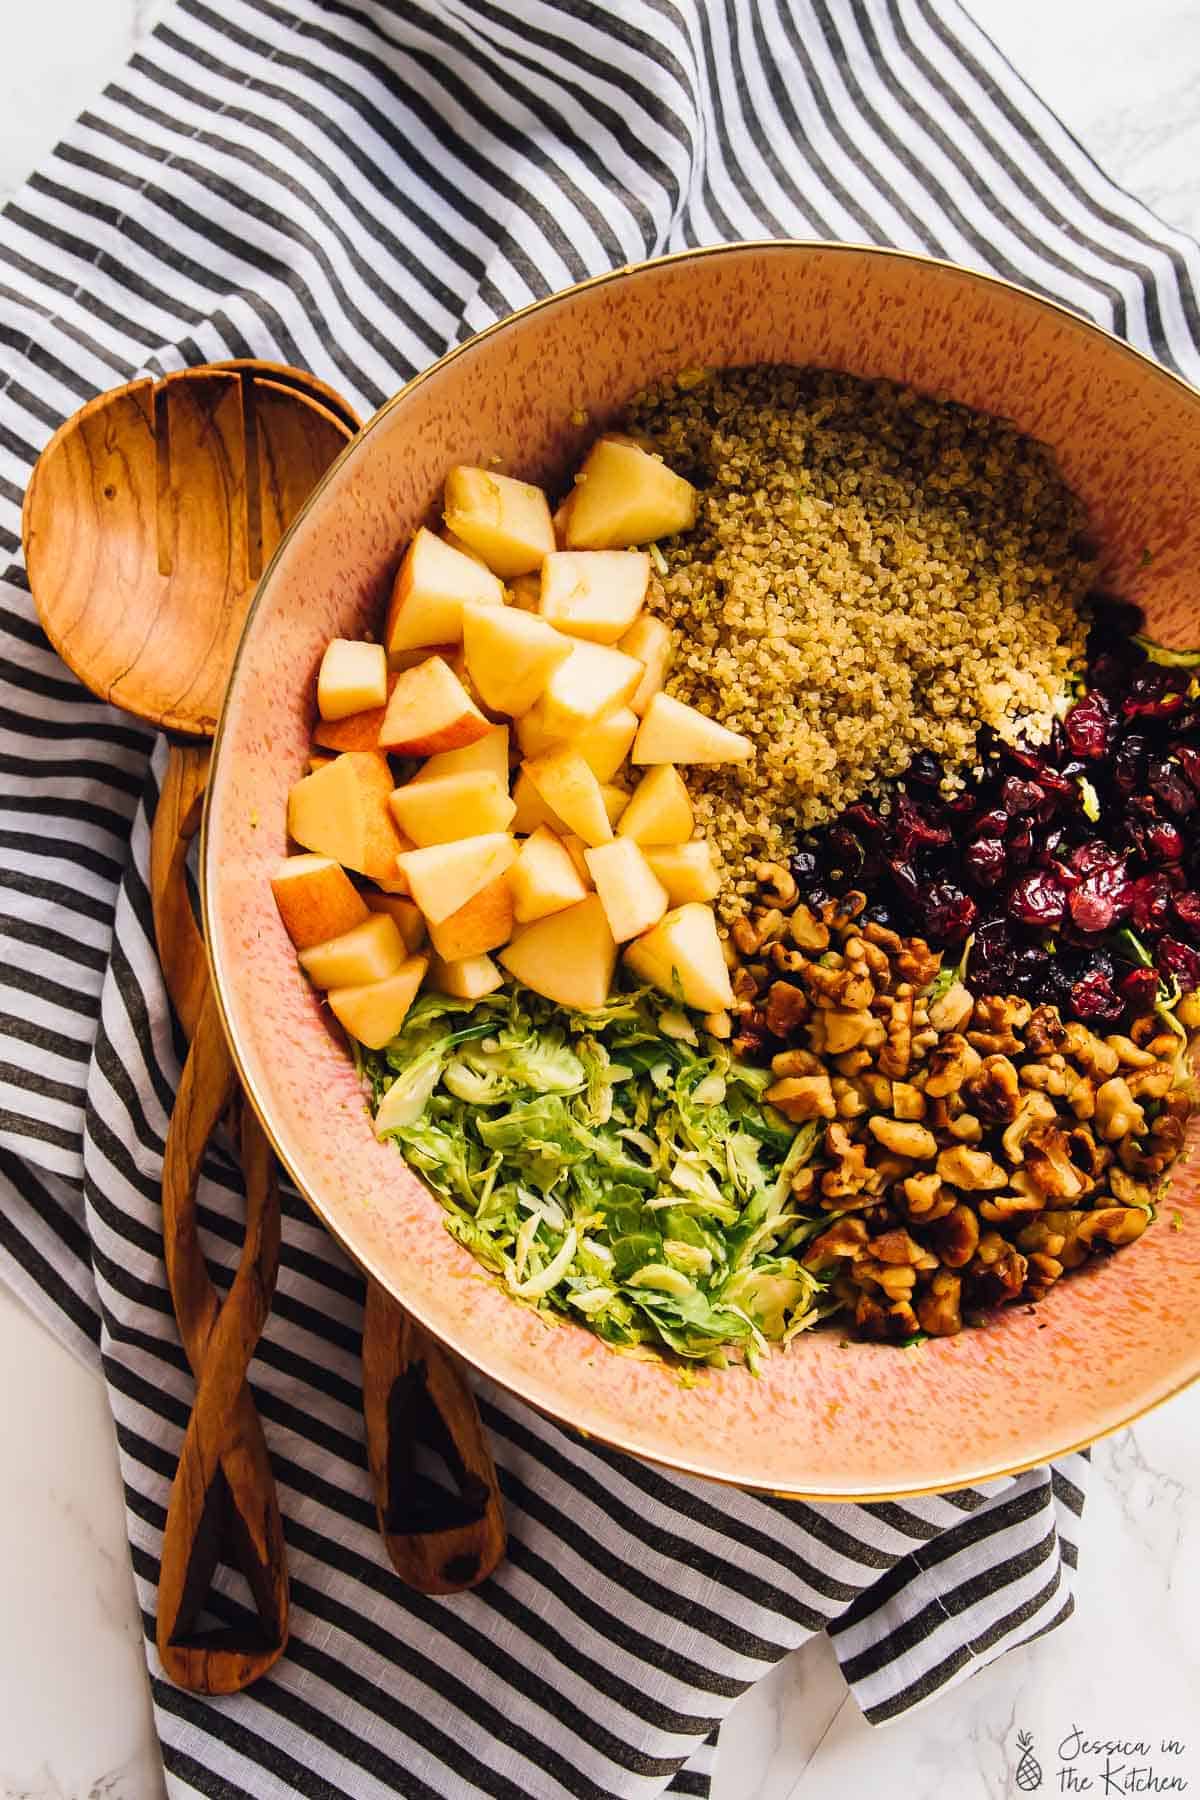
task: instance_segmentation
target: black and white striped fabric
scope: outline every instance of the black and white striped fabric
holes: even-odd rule
[[[154,955],[146,881],[148,834],[162,763],[147,732],[89,697],[53,658],[39,630],[19,559],[19,506],[33,460],[54,427],[90,395],[136,374],[244,354],[307,365],[367,412],[447,347],[516,305],[615,263],[723,238],[787,235],[895,243],[994,271],[1065,301],[1194,379],[1200,377],[1199,252],[1104,178],[952,0],[232,0],[183,0],[9,207],[0,229],[0,934],[0,1269],[80,1356],[102,1358],[116,1421],[159,1731],[172,1796],[639,1797],[707,1793],[717,1725],[737,1695],[788,1650],[826,1627],[866,1716],[883,1723],[1068,1617],[1087,1467],[1081,1457],[989,1487],[905,1504],[814,1509],[679,1480],[592,1446],[480,1384],[508,1507],[512,1555],[481,1592],[447,1602],[408,1594],[391,1575],[374,1532],[359,1413],[360,1283],[301,1202],[287,1194],[278,1300],[252,1373],[281,1488],[292,1572],[293,1634],[287,1658],[248,1695],[204,1703],[162,1680],[151,1642],[161,1528],[192,1391],[163,1280],[157,1190],[179,1055]],[[217,1280],[227,1285],[241,1235],[237,1186],[218,1155],[200,1196]],[[235,1616],[232,1586],[214,1604]]]

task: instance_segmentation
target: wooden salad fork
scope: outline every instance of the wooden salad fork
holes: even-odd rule
[[[197,1388],[164,1531],[157,1628],[164,1670],[181,1685],[205,1692],[236,1692],[270,1667],[287,1643],[287,1575],[282,1527],[266,1445],[245,1374],[269,1312],[278,1265],[280,1226],[274,1164],[262,1128],[240,1092],[209,981],[207,958],[187,888],[186,859],[198,825],[220,702],[254,587],[281,536],[325,469],[357,429],[357,418],[335,392],[302,371],[246,360],[128,384],[89,403],[60,429],[40,457],[26,497],[23,534],[31,587],[46,634],[72,670],[98,695],[169,732],[169,756],[151,832],[151,894],[157,944],[168,993],[190,1047],[165,1145],[163,1184],[164,1257],[176,1315]],[[363,1346],[364,1412],[380,1529],[397,1573],[424,1592],[449,1593],[474,1585],[491,1573],[505,1550],[499,1486],[473,1397],[454,1358],[369,1282]],[[209,1275],[197,1228],[196,1187],[206,1144],[231,1106],[246,1184],[246,1234],[236,1276],[222,1305]],[[200,1631],[202,1605],[220,1559],[242,1569],[258,1616],[249,1630]],[[418,1440],[443,1458],[458,1493],[430,1481],[415,1466]]]

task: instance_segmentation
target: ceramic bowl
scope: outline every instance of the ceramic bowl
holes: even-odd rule
[[[732,1370],[685,1389],[670,1368],[617,1355],[573,1323],[552,1328],[503,1293],[443,1228],[439,1206],[390,1144],[375,1141],[348,1052],[298,968],[267,882],[286,845],[287,788],[303,772],[314,715],[315,674],[326,641],[376,626],[407,534],[432,514],[449,466],[490,462],[560,490],[593,436],[645,382],[685,366],[791,361],[892,378],[1004,416],[1055,447],[1066,477],[1090,507],[1110,589],[1139,601],[1160,641],[1200,642],[1196,581],[1200,555],[1200,395],[1138,353],[1058,307],[996,280],[905,254],[842,246],[767,243],[694,252],[619,271],[538,303],[455,349],[383,406],[335,464],[281,545],[258,590],[228,693],[208,792],[204,898],[217,989],[243,1081],[297,1186],[354,1259],[453,1349],[512,1392],[581,1431],[660,1464],[747,1487],[818,1498],[875,1498],[951,1488],[1034,1464],[1126,1423],[1200,1374],[1200,1206],[1194,1169],[1178,1172],[1169,1205],[1183,1228],[1164,1218],[1132,1248],[1060,1283],[1041,1307],[1008,1309],[992,1326],[908,1351],[842,1342],[840,1332],[818,1331],[771,1358],[760,1380]]]

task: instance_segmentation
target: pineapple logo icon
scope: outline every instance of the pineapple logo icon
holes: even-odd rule
[[[1015,1781],[1017,1789],[1023,1793],[1033,1793],[1041,1787],[1043,1779],[1043,1771],[1033,1752],[1033,1740],[1030,1732],[1022,1731],[1017,1735],[1017,1746],[1021,1753],[1015,1772]]]

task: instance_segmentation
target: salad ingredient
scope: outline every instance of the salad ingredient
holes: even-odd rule
[[[687,903],[666,914],[659,924],[625,948],[625,962],[635,977],[703,1013],[714,1013],[730,1006],[734,996],[712,908],[698,903]]]
[[[439,780],[446,776],[479,772],[492,775],[507,792],[509,777],[509,727],[504,724],[493,724],[483,736],[467,746],[438,753],[428,758],[411,778],[410,784]]]
[[[385,703],[334,721],[318,720],[314,730],[313,743],[320,749],[337,753],[377,749],[379,732],[386,714],[386,700],[390,698],[399,674],[388,673],[385,690]]]
[[[541,721],[548,734],[558,738],[571,738],[613,710],[626,706],[641,681],[644,668],[637,660],[614,648],[575,640],[568,655],[551,674],[540,697]]]
[[[323,989],[360,985],[389,978],[406,960],[409,952],[395,920],[386,914],[369,914],[362,922],[340,935],[299,952],[300,965],[314,985]]]
[[[646,611],[631,627],[619,643],[619,648],[642,663],[643,675],[629,703],[632,712],[639,717],[644,713],[654,695],[662,689],[671,664],[673,650],[671,632],[662,620]]]
[[[383,644],[390,659],[407,650],[424,647],[442,649],[462,641],[462,608],[467,604],[500,606],[504,601],[504,584],[472,554],[466,554],[421,526],[414,535],[397,572],[383,634]]]
[[[539,603],[540,615],[558,629],[570,635],[612,646],[629,630],[644,604],[650,575],[650,557],[645,551],[604,550],[600,551],[557,551],[547,556],[542,564]]]
[[[703,840],[694,840],[685,843],[643,846],[646,860],[667,891],[669,905],[673,907],[689,902],[709,902],[716,898],[720,888],[720,879],[715,867],[709,845]]]
[[[580,1012],[590,1012],[607,1004],[618,951],[602,903],[594,893],[576,904],[520,929],[499,955],[500,963],[520,982],[548,1000]]]
[[[503,831],[508,827],[517,809],[508,791],[507,772],[502,784],[492,772],[476,770],[451,774],[435,779],[410,783],[394,791],[389,801],[397,825],[417,847],[424,847],[461,837]]]
[[[429,960],[422,956],[412,956],[389,976],[359,985],[333,987],[328,991],[327,999],[331,1010],[348,1033],[367,1048],[380,1050],[398,1034],[426,975]]]
[[[325,649],[318,675],[317,696],[318,710],[323,721],[337,721],[364,710],[384,706],[387,700],[387,658],[382,645],[357,640],[333,639]]]
[[[586,897],[587,887],[560,838],[547,825],[541,825],[525,840],[509,873],[516,923],[526,924],[577,903]]]
[[[428,985],[437,992],[471,1001],[479,999],[501,987],[504,981],[504,975],[489,955],[483,954],[448,962],[433,953],[428,972]]]
[[[361,1056],[380,1135],[390,1135],[445,1204],[447,1228],[523,1301],[584,1321],[613,1346],[655,1345],[690,1360],[722,1362],[728,1352],[755,1364],[767,1343],[783,1341],[820,1317],[826,1299],[821,1281],[782,1247],[795,1228],[790,1185],[813,1149],[815,1134],[797,1131],[760,1100],[767,1074],[742,1066],[710,1038],[702,1047],[660,1029],[660,1005],[649,995],[622,995],[591,1013],[565,1015],[520,987],[467,1006],[427,993],[416,1002],[399,1037],[382,1053]]]
[[[629,838],[618,838],[614,842],[585,850],[585,859],[614,938],[619,944],[640,935],[661,920],[667,909],[668,901],[666,890],[650,868],[638,844]]]
[[[701,764],[744,763],[754,756],[754,744],[743,734],[729,730],[714,719],[660,691],[649,700],[634,742],[632,760],[635,764],[684,763]]]
[[[552,671],[571,655],[572,643],[540,618],[513,608],[479,608],[468,605],[463,611],[463,643],[467,670],[489,709],[514,716],[524,713],[539,698]]]
[[[395,921],[407,948],[411,953],[419,950],[424,943],[426,935],[425,923],[419,910],[413,901],[406,897],[368,891],[361,895],[369,911],[388,914]]]
[[[434,656],[398,675],[378,736],[379,749],[406,756],[424,756],[469,745],[486,736],[490,725],[445,659]]]
[[[409,883],[412,897],[431,926],[447,919],[474,896],[504,873],[515,859],[516,847],[511,836],[502,832],[485,834],[405,852],[396,858],[397,865]]]
[[[694,816],[686,786],[673,764],[665,763],[651,766],[641,778],[621,818],[619,835],[632,838],[643,845],[668,846],[685,844],[691,839],[694,826]]]
[[[565,749],[523,762],[522,771],[543,803],[564,828],[582,837],[588,845],[607,843],[613,836],[600,783],[586,761],[573,749]]]
[[[505,580],[540,568],[544,557],[555,550],[556,544],[548,504],[542,490],[533,484],[475,467],[457,466],[447,473],[444,492],[444,520],[449,531],[479,553],[491,571]]]
[[[377,750],[343,753],[320,769],[296,782],[288,793],[288,834],[305,849],[336,860],[343,866],[374,880],[395,875],[397,855],[405,844],[393,821],[388,804],[394,782],[386,756]]]
[[[637,715],[628,707],[619,707],[580,729],[568,741],[545,729],[543,712],[539,702],[516,721],[517,740],[523,755],[532,758],[568,746],[586,761],[600,782],[609,782],[625,762],[638,727]]]
[[[338,862],[329,857],[310,854],[288,857],[280,863],[270,885],[282,920],[294,945],[300,951],[342,934],[367,918],[367,905]]]
[[[698,496],[690,483],[637,444],[616,436],[599,438],[585,458],[574,487],[561,511],[563,538],[568,548],[594,550],[629,547],[690,530],[696,519]]]
[[[449,962],[485,953],[507,942],[514,928],[512,889],[506,872],[501,872],[442,920],[427,919],[430,942],[439,956]]]

